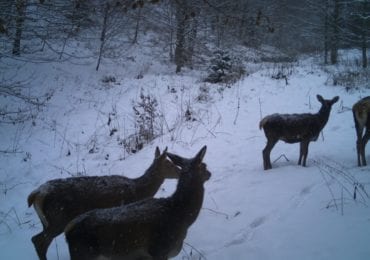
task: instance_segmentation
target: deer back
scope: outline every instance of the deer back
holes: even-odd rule
[[[156,259],[160,257],[166,258],[177,255],[181,249],[188,228],[195,220],[202,204],[204,191],[203,183],[210,178],[210,173],[202,162],[206,148],[204,147],[193,160],[185,159],[173,154],[167,154],[171,159],[175,158],[173,162],[182,168],[179,181],[175,192],[171,197],[158,199],[150,198],[123,206],[109,209],[94,210],[77,217],[68,224],[65,231],[72,259],[84,258],[103,256],[114,259],[133,259],[150,256]],[[175,160],[180,159],[187,164],[179,163]],[[117,245],[112,248],[112,243]]]
[[[44,225],[48,226],[52,222],[61,222],[60,225],[67,224],[71,219],[80,214],[94,208],[100,208],[111,207],[134,200],[135,191],[132,181],[122,176],[113,175],[111,176],[90,176],[51,180],[42,185],[36,190],[29,195],[29,205],[34,204]]]
[[[360,100],[354,104],[352,108],[354,116],[355,121],[357,121],[360,126],[364,127],[367,123],[369,119],[370,109],[370,96],[369,96]]]
[[[117,175],[101,176],[86,176],[52,180],[43,184],[29,195],[28,200],[29,207],[33,204],[44,226],[57,225],[63,230],[66,224],[75,217],[90,210],[98,208],[107,208],[129,203],[145,198],[154,196],[166,177],[174,178],[179,176],[180,169],[166,158],[166,149],[161,155],[157,147],[155,154],[155,159],[151,165],[142,176],[136,179],[130,179],[126,177]]]
[[[267,138],[279,139],[284,141],[288,143],[292,143],[299,142],[305,139],[312,140],[312,141],[316,140],[320,132],[327,123],[330,112],[332,105],[338,101],[339,97],[335,97],[331,100],[327,100],[323,99],[320,95],[317,95],[317,98],[322,105],[318,113],[314,114],[309,113],[295,114],[280,114],[276,113],[265,117],[261,120],[259,126],[264,129]]]
[[[304,139],[314,139],[318,135],[322,128],[321,126],[321,122],[318,117],[313,114],[275,114],[265,117],[263,123],[263,128],[267,137],[282,140],[288,143],[293,143],[302,141]]]

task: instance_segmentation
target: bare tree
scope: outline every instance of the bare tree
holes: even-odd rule
[[[44,93],[46,94],[40,96],[29,94],[31,92],[27,86],[29,82],[22,80],[22,81],[11,78],[6,78],[2,77],[0,81],[0,96],[2,100],[0,107],[0,124],[4,123],[9,124],[21,123],[31,119],[34,119],[39,111],[46,103],[52,96],[52,92]]]
[[[107,3],[105,6],[104,10],[104,14],[102,30],[100,40],[100,47],[98,60],[96,68],[97,72],[98,71],[100,64],[101,59],[104,48],[104,45],[106,41],[106,40],[107,22],[110,9],[110,5]]]
[[[340,4],[339,0],[334,0],[334,6],[333,10],[331,26],[330,43],[330,58],[331,64],[336,64],[338,61],[338,53],[340,37],[339,34],[339,29],[340,23],[339,25],[340,19],[340,13],[339,15],[340,9]]]
[[[185,0],[175,1],[176,11],[176,18],[177,26],[176,33],[176,37],[175,58],[174,56],[176,67],[176,73],[180,72],[185,63],[185,31],[187,19],[187,12],[186,14],[187,6],[187,1]]]
[[[363,1],[349,1],[347,5],[348,15],[346,36],[345,41],[351,45],[353,45],[361,49],[362,57],[362,67],[367,69],[368,65],[368,61],[367,50],[369,45],[370,39],[370,0],[365,0]]]
[[[27,0],[16,0],[15,4],[16,6],[16,31],[13,45],[13,49],[12,53],[17,56],[21,55],[20,54],[21,38],[22,40],[23,24],[25,19],[25,15],[27,4]]]

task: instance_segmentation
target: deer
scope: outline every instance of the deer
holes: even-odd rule
[[[189,227],[195,222],[202,206],[204,194],[204,184],[211,176],[206,164],[202,162],[206,152],[206,145],[191,160],[175,154],[167,153],[168,157],[182,169],[175,192],[171,196],[163,198],[150,198],[121,206],[108,209],[96,209],[83,214],[72,220],[65,229],[65,234],[70,254],[71,260],[124,259],[147,259],[164,260],[176,256],[180,252]]]
[[[357,136],[356,145],[357,154],[358,166],[367,166],[365,155],[365,149],[366,145],[369,140],[370,136],[370,96],[368,96],[363,98],[354,104],[352,108],[353,115],[355,126]],[[365,134],[363,134],[365,128]]]
[[[317,99],[321,104],[320,110],[314,114],[309,113],[297,114],[280,114],[276,113],[265,117],[259,122],[259,128],[264,130],[265,135],[267,139],[267,143],[262,153],[263,155],[263,161],[264,171],[272,168],[270,157],[271,151],[276,143],[281,140],[287,143],[300,143],[300,151],[298,165],[306,166],[306,159],[307,159],[309,143],[317,140],[320,133],[325,126],[328,120],[333,103],[334,104],[340,99],[336,95],[333,99],[327,100],[320,95],[316,95]]]
[[[54,238],[63,232],[66,225],[73,219],[79,215],[88,211],[98,208],[109,208],[133,202],[154,196],[166,178],[178,178],[181,170],[167,158],[167,147],[161,155],[159,148],[156,147],[154,159],[150,166],[141,177],[131,179],[120,175],[90,176],[73,177],[61,179],[54,179],[46,182],[30,193],[28,197],[28,206],[33,205],[36,212],[41,221],[44,230],[31,238],[38,255],[41,260],[46,260],[48,247]]]

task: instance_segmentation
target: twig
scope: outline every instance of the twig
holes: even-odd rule
[[[26,184],[31,182],[21,182],[16,184],[15,184],[9,187],[6,187],[8,186],[4,183],[0,183],[1,184],[5,187],[3,188],[2,189],[2,194],[3,192],[5,196],[6,195],[8,191],[9,191],[20,185]]]
[[[67,143],[66,137],[66,133],[69,125],[69,120],[68,123],[66,125],[62,135],[61,134],[62,140],[61,148],[60,153],[61,156],[63,151],[64,145],[64,143]]]
[[[320,173],[321,173],[323,178],[330,193],[332,197],[336,210],[338,210],[338,208],[337,203],[336,203],[334,194],[324,174],[323,170],[319,167],[318,166]]]
[[[361,189],[362,191],[366,196],[368,199],[370,197],[368,193],[366,191],[364,185],[366,183],[359,184],[361,183],[356,183],[356,187]]]
[[[221,215],[226,216],[224,217],[228,220],[229,219],[229,215],[225,213],[218,211],[208,208],[203,208],[201,209],[207,210],[214,213],[218,215]]]
[[[336,203],[334,202],[338,202],[342,200],[340,199],[333,199],[329,201],[328,204],[322,209],[327,209],[335,206]],[[347,198],[343,198],[343,204],[344,204],[348,203],[347,204],[353,200]],[[366,207],[368,206],[363,202],[358,202],[361,204]]]
[[[327,164],[324,164],[323,162],[321,163],[325,166],[323,167],[318,167],[323,171],[321,172],[325,173],[338,183],[340,184],[340,186],[344,188],[351,197],[351,192],[344,184],[344,183],[337,178],[336,178],[332,175],[336,172],[339,176],[341,175],[339,170],[334,168]],[[352,186],[353,182],[347,180]],[[346,175],[343,175],[343,177],[346,177]]]
[[[236,116],[235,116],[233,124],[236,125],[237,120],[238,118],[240,107],[240,97],[238,97],[237,108]]]
[[[12,230],[10,226],[5,220],[9,218],[10,216],[10,220],[14,221],[18,226],[19,227],[24,224],[29,223],[27,222],[22,223],[19,217],[14,207],[13,207],[6,213],[0,212],[0,215],[3,215],[3,217],[0,221],[0,225],[3,224],[6,226],[9,232],[12,232]],[[10,215],[13,214],[13,216]]]
[[[338,163],[334,161],[334,162],[337,166],[342,168],[343,169],[339,169],[332,166],[322,161],[315,161],[314,159],[314,163],[318,165],[323,165],[322,169],[331,177],[342,186],[349,196],[352,196],[352,193],[349,188],[346,187],[344,183],[334,176],[332,175],[335,173],[343,178],[349,185],[354,186],[361,186],[361,192],[359,192],[360,196],[364,202],[369,196],[366,191],[362,184],[360,185],[356,178],[354,178],[351,174],[347,173],[345,168]],[[331,160],[329,158],[325,158],[326,162]],[[366,194],[366,199],[365,197]]]
[[[190,244],[186,242],[183,243],[188,246],[193,250],[197,252],[200,256],[201,258],[206,259],[207,259],[199,250]]]
[[[4,218],[0,220],[0,227],[2,223],[3,224],[7,227],[7,228],[9,232],[12,232],[12,230],[10,226],[7,222],[4,221],[7,216],[7,215],[9,212],[3,217]]]
[[[338,163],[337,162],[325,157],[326,158],[324,158],[326,162],[330,161],[335,164],[337,165],[335,166],[342,168],[340,169],[336,168],[333,166],[329,165],[329,164],[322,161],[318,162],[325,166],[329,170],[337,173],[342,176],[351,184],[357,182],[357,181],[353,176],[346,172],[349,169],[347,169],[342,165]]]
[[[64,171],[65,172],[69,175],[72,176],[76,176],[76,174],[74,174],[71,172],[67,170],[63,167],[61,167],[54,165],[50,165],[61,172],[62,175]]]
[[[262,120],[262,107],[261,100],[262,99],[258,98],[259,106],[260,116],[260,120]]]
[[[344,215],[344,202],[346,199],[344,196],[344,191],[346,191],[349,197],[352,198],[351,201],[355,201],[356,203],[360,203],[366,206],[366,198],[369,198],[367,193],[363,185],[358,182],[355,178],[343,169],[344,167],[337,163],[342,169],[335,168],[327,163],[322,161],[314,161],[314,162],[319,169],[332,197],[332,201],[337,210],[339,210],[334,193],[330,186],[327,176],[329,176],[333,180],[340,185],[341,189],[341,193],[340,197],[338,201],[341,205],[341,214]],[[361,195],[361,200],[357,200],[357,194]],[[354,192],[350,189],[349,185],[354,187]],[[341,180],[339,177],[343,178],[345,180]],[[330,202],[327,207],[327,209],[330,205]]]
[[[273,163],[277,162],[281,157],[282,159],[282,157],[286,159],[287,162],[289,162],[289,159],[284,155],[286,154],[283,154],[278,157],[278,158],[273,161]]]

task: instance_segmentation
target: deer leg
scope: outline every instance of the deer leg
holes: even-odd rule
[[[270,159],[270,155],[271,151],[278,140],[274,139],[268,139],[267,143],[264,149],[263,150],[263,154],[264,170],[267,170],[272,168],[271,162]]]
[[[362,143],[362,137],[364,126],[358,123],[359,122],[355,119],[354,122],[355,120],[355,126],[357,138],[356,145],[357,154],[358,166],[360,166],[362,165],[361,161],[362,149],[363,144]],[[356,117],[354,114],[354,118],[357,118]]]
[[[300,153],[298,163],[298,165],[301,165],[305,167],[306,166],[306,162],[308,151],[308,149],[309,141],[304,141],[300,142]]]
[[[361,159],[362,159],[361,156],[362,152],[361,154],[362,148],[362,141],[363,140],[359,139],[356,142],[356,148],[357,154],[358,166],[362,166]]]
[[[301,165],[303,154],[303,142],[300,142],[300,152],[299,156],[298,165]]]
[[[369,140],[370,136],[370,131],[366,131],[366,132],[362,139],[361,144],[360,156],[362,159],[362,165],[365,166],[367,165],[366,160],[365,153],[365,149],[366,145]]]
[[[309,141],[305,142],[304,141],[303,154],[303,161],[302,166],[306,167],[306,162],[308,153]]]
[[[32,237],[32,239],[31,239],[35,247],[37,253],[40,259],[41,260],[45,260],[48,258],[46,257],[48,248],[53,239],[56,235],[54,235],[51,233],[47,231],[47,229]]]

